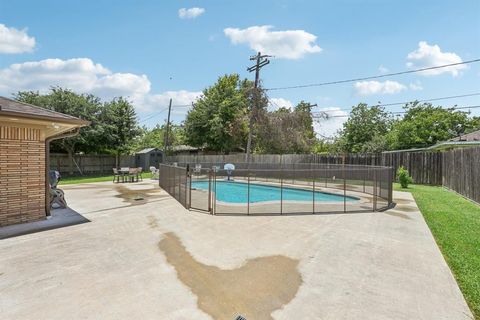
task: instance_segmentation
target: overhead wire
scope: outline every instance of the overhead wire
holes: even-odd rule
[[[284,90],[305,88],[339,84],[353,82],[369,80],[382,78],[396,76],[406,74],[421,72],[438,69],[474,63],[480,62],[480,58],[478,59],[469,60],[456,63],[447,64],[410,70],[401,71],[399,72],[387,73],[379,75],[362,77],[348,79],[317,83],[305,84],[289,86],[279,87],[266,88],[265,90],[270,91]]]
[[[473,109],[480,108],[480,105],[476,105],[472,106],[458,107],[445,108],[445,109],[454,110]],[[329,118],[338,118],[349,117],[349,115],[347,114],[345,115],[333,115],[326,117]],[[392,114],[404,114],[408,112],[409,111],[401,111],[397,112],[389,112]],[[324,112],[335,111],[339,111],[337,110],[327,110]],[[316,115],[312,114],[313,117],[316,117]]]

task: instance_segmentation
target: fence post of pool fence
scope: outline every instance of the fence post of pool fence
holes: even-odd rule
[[[312,210],[313,210],[312,214],[315,214],[315,180],[316,176],[315,173],[315,169],[312,170],[313,176],[313,184],[312,191],[313,189],[312,195],[312,199],[313,197],[312,202],[313,202],[312,205]]]
[[[189,202],[188,197],[188,179],[189,165],[187,164],[185,171],[185,184],[184,182],[185,190],[185,206],[188,210],[189,206],[189,205],[186,204]]]
[[[208,173],[208,182],[209,180],[208,187],[209,185],[208,194],[208,212],[211,214],[213,214],[211,207],[211,203],[212,191],[211,185],[212,181],[212,170],[209,170]]]
[[[365,170],[361,170],[363,171],[363,193],[365,193],[365,189],[366,177]]]
[[[280,181],[280,212],[281,216],[283,213],[283,170],[281,170],[280,173],[281,180]]]
[[[377,198],[376,200],[377,186],[376,170],[374,167],[373,172],[373,177],[374,175],[373,182],[373,210],[375,213],[377,204],[376,205]]]
[[[194,173],[190,172],[189,187],[189,209],[191,209],[192,197],[192,178]]]
[[[215,167],[212,177],[212,185],[213,183],[212,192],[211,200],[212,202],[212,214],[216,214],[216,196],[217,188],[216,190],[217,175],[217,171],[218,173],[217,167]]]
[[[250,213],[250,209],[249,211],[250,207],[250,173],[248,170],[247,175],[247,215],[251,214]]]
[[[389,188],[389,206],[391,206],[393,202],[393,185],[394,173],[394,169],[392,168],[390,168],[389,173],[389,178],[388,182]]]
[[[378,193],[381,199],[382,194],[381,191],[382,193],[381,187],[382,189],[382,180],[384,176],[384,170],[382,169],[380,169],[380,176],[379,183],[379,187],[378,189],[379,193]]]
[[[181,199],[181,174],[177,174],[178,178],[178,196],[180,204],[182,202]],[[175,169],[175,171],[180,171],[180,169]]]
[[[344,197],[344,213],[346,213],[346,179],[345,164],[343,164],[343,181]]]
[[[328,172],[327,169],[328,169],[327,165],[324,165],[325,177],[325,188],[327,188],[328,173],[326,172]]]

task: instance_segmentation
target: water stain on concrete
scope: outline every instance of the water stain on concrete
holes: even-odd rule
[[[236,269],[224,270],[217,267],[203,264],[194,259],[174,233],[166,233],[160,242],[159,247],[165,255],[168,262],[175,267],[179,279],[192,290],[198,298],[197,303],[200,309],[216,319],[234,319],[239,313],[248,319],[273,319],[271,313],[291,301],[295,296],[302,282],[302,278],[297,268],[299,261],[285,256],[280,255],[261,257],[249,260],[242,266]]]
[[[412,201],[411,200],[403,199],[395,199],[395,202],[398,204],[410,204]]]
[[[397,205],[395,209],[399,211],[410,212],[414,212],[418,211],[418,208],[414,206],[404,205]]]
[[[125,202],[129,203],[131,205],[137,205],[144,204],[152,200],[168,197],[166,194],[161,194],[160,189],[150,188],[152,189],[139,189],[137,190],[128,188],[127,186],[121,185],[115,185],[114,190],[119,193],[114,196],[120,198]]]
[[[392,211],[385,211],[384,213],[392,216],[399,217],[403,219],[406,219],[411,220],[411,217],[406,214],[400,212]]]
[[[148,224],[150,227],[150,228],[154,229],[158,228],[159,224],[158,226],[158,222],[157,220],[154,216],[150,215],[146,218],[148,218]]]

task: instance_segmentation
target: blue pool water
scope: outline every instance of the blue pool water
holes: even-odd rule
[[[279,201],[283,196],[283,200],[304,201],[312,201],[313,198],[312,191],[300,189],[283,187],[282,195],[280,187],[250,183],[250,202]],[[216,199],[220,201],[232,203],[248,203],[248,187],[246,183],[227,181],[216,181]],[[321,192],[315,192],[315,201],[342,202],[344,201],[344,196]],[[208,190],[208,181],[194,181],[192,184],[192,188],[204,190]],[[350,202],[359,200],[358,198],[346,196],[346,201]]]

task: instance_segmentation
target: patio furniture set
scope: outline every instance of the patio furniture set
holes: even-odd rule
[[[142,167],[134,168],[127,167],[123,167],[119,169],[113,167],[113,182],[134,182],[143,181],[142,172]]]

